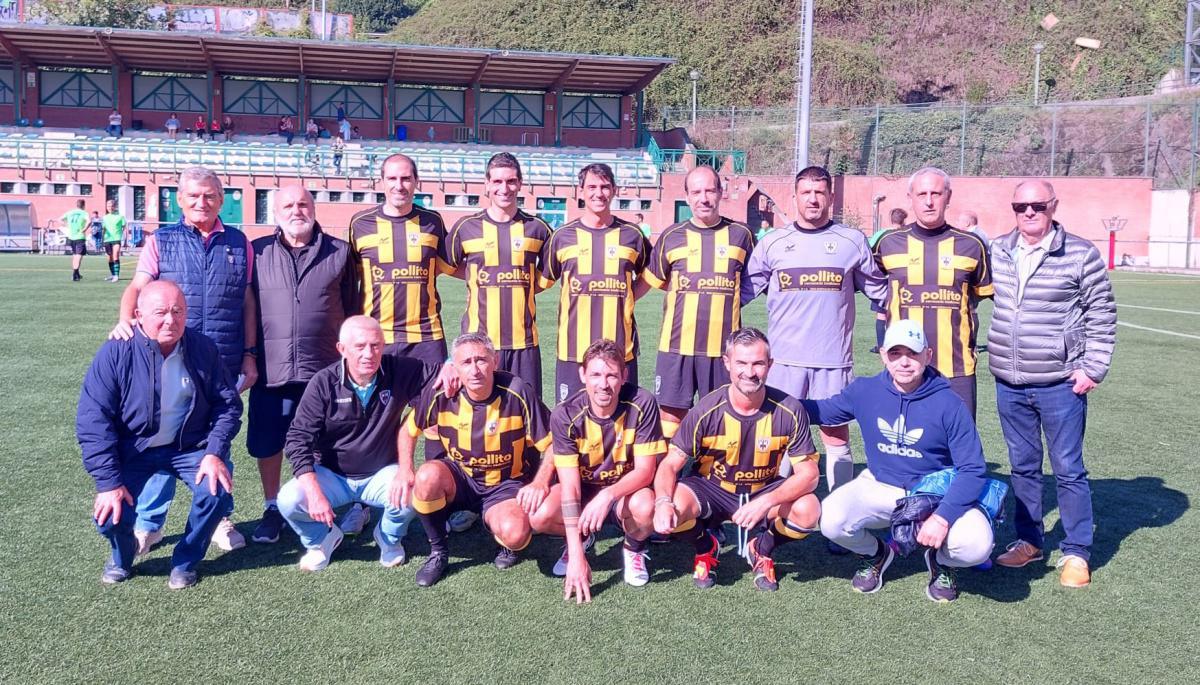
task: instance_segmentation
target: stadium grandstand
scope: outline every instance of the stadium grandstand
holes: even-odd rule
[[[223,219],[254,234],[272,227],[270,196],[282,184],[299,179],[317,195],[322,223],[339,231],[363,203],[377,202],[378,167],[387,155],[401,151],[417,161],[423,183],[418,201],[453,218],[480,205],[485,160],[499,150],[514,151],[523,164],[526,181],[523,205],[557,226],[579,213],[574,191],[576,172],[592,161],[613,166],[620,188],[613,207],[630,218],[641,212],[654,227],[670,225],[687,205],[670,202],[696,152],[649,146],[642,115],[643,91],[673,59],[411,46],[405,45],[17,24],[0,27],[0,107],[0,145],[0,194],[7,200],[33,200],[39,219],[58,216],[80,198],[99,208],[105,199],[116,199],[120,211],[151,230],[158,224],[176,220],[175,177],[183,168],[200,163],[217,171],[227,183]],[[234,126],[232,141],[198,139],[191,135],[195,120],[222,122],[227,116]],[[336,161],[332,149],[339,106],[356,131]],[[296,136],[290,145],[278,131],[281,117],[291,118]],[[120,114],[124,131],[117,137],[105,129],[113,110]],[[733,173],[737,159],[732,155],[707,158]],[[320,133],[315,142],[305,140],[305,124],[316,119]],[[177,137],[166,135],[166,123],[174,114],[181,124]]]

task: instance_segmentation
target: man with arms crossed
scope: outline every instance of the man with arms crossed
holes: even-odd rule
[[[832,221],[832,179],[825,169],[815,165],[798,172],[794,184],[794,206],[796,221],[787,229],[771,232],[751,256],[748,272],[755,296],[767,292],[768,325],[775,362],[771,374],[771,384],[798,399],[823,399],[838,394],[853,378],[853,331],[856,317],[855,292],[862,292],[879,306],[887,297],[887,283],[875,264],[863,233]],[[829,492],[853,478],[853,458],[849,445],[849,427],[844,425],[819,427],[826,450],[825,474]]]
[[[730,333],[741,326],[741,302],[752,298],[751,284],[744,274],[755,240],[751,231],[744,225],[722,217],[719,213],[722,190],[720,177],[710,166],[700,166],[687,173],[684,184],[686,200],[693,214],[690,219],[674,224],[663,231],[653,248],[643,278],[650,286],[665,289],[663,321],[655,372],[654,393],[660,405],[664,434],[670,439],[697,396],[702,397],[730,381],[722,360],[722,345]]]
[[[1058,204],[1053,187],[1046,181],[1030,180],[1017,185],[1012,203],[1017,229],[991,243],[996,289],[995,306],[988,338],[989,366],[997,382],[997,406],[1012,469],[1011,485],[1016,499],[1015,525],[1018,538],[995,560],[1002,566],[1019,567],[1042,559],[1045,540],[1042,518],[1042,432],[1056,482],[1057,502],[1065,536],[1061,544],[1060,583],[1067,587],[1084,587],[1090,583],[1089,559],[1093,533],[1091,491],[1082,455],[1087,412],[1087,396],[1108,374],[1115,345],[1116,308],[1104,261],[1092,243],[1068,232],[1053,218]]]
[[[550,420],[554,457],[559,483],[553,486],[544,503],[530,519],[536,532],[566,536],[566,545],[553,570],[554,576],[564,577],[564,600],[574,595],[578,602],[591,602],[590,567],[585,555],[605,521],[617,522],[625,533],[622,549],[625,582],[638,588],[649,582],[646,548],[653,529],[653,494],[650,488],[658,460],[665,452],[657,405],[651,394],[626,379],[624,351],[611,340],[600,339],[589,346],[578,369],[585,389],[575,393],[553,410]]]
[[[519,562],[518,552],[529,544],[532,534],[529,519],[548,494],[553,473],[553,460],[543,460],[531,482],[527,483],[531,455],[550,447],[549,412],[528,384],[509,373],[496,370],[496,352],[489,338],[477,332],[460,335],[453,343],[452,360],[462,388],[448,396],[428,387],[416,404],[399,437],[400,478],[404,505],[410,501],[420,518],[430,542],[430,556],[417,572],[417,586],[430,587],[444,576],[448,566],[446,526],[450,513],[465,509],[479,513],[501,547],[493,563],[503,571]],[[444,458],[426,460],[414,475],[412,457],[416,438],[429,428],[435,428],[446,452]]]
[[[765,528],[744,545],[758,590],[773,591],[778,588],[772,554],[778,545],[805,537],[816,530],[821,507],[814,493],[819,476],[807,415],[797,400],[765,384],[773,361],[767,337],[755,328],[741,328],[727,338],[724,360],[732,382],[705,396],[685,417],[655,475],[654,529],[661,534],[675,532],[694,543],[695,553],[693,580],[697,588],[708,589],[716,582],[712,574],[717,565],[718,541],[710,531],[728,520],[739,526],[739,545],[762,522]],[[779,464],[785,457],[793,463],[793,473],[786,478],[779,475]],[[697,461],[697,472],[681,479],[678,474],[691,459]]]

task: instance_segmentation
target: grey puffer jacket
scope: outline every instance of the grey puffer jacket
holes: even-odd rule
[[[993,313],[988,338],[989,369],[996,378],[1013,385],[1053,383],[1064,379],[1081,367],[1093,381],[1101,382],[1109,370],[1116,334],[1116,306],[1104,261],[1092,243],[1067,231],[1056,221],[1052,228],[1054,234],[1048,251],[1043,253],[1018,301],[1018,229],[993,241],[991,248],[992,279],[995,290]]]

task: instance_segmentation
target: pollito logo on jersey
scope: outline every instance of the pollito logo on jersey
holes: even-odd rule
[[[598,276],[594,277],[582,276],[577,279],[572,279],[571,289],[574,294],[583,291],[588,295],[609,296],[625,296],[628,291],[628,283],[623,279],[616,276]],[[576,289],[576,282],[579,282],[579,290]]]
[[[888,443],[878,442],[876,447],[881,453],[896,456],[916,459],[920,459],[925,456],[919,451],[913,448],[923,435],[924,428],[908,428],[905,417],[901,415],[891,425],[884,418],[877,418],[877,427]]]
[[[702,292],[724,294],[731,294],[738,290],[739,285],[737,279],[724,275],[718,274],[710,276],[689,276],[675,272],[679,274],[676,280],[676,292]]]
[[[958,309],[962,306],[963,296],[961,292],[953,288],[933,285],[927,286],[910,286],[899,288],[900,303],[906,306]]]
[[[845,274],[843,270],[830,267],[794,267],[776,271],[780,291],[813,291],[836,292],[841,290],[845,279]]]
[[[427,266],[420,264],[409,264],[402,267],[393,267],[390,271],[389,275],[392,282],[425,282],[428,278],[430,272]]]
[[[486,267],[479,270],[478,275],[478,280],[481,285],[493,285],[499,287],[526,287],[530,282],[530,275],[527,269],[515,267],[508,269],[503,269],[492,267]]]

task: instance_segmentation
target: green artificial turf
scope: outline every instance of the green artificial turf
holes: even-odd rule
[[[80,381],[112,321],[123,285],[106,284],[104,260],[88,257],[82,283],[71,283],[67,257],[3,256],[0,260],[0,667],[1,683],[334,682],[416,683],[535,682],[734,683],[753,682],[1005,682],[1197,682],[1200,666],[1190,640],[1197,626],[1192,570],[1199,566],[1200,523],[1188,504],[1200,491],[1197,445],[1197,339],[1121,327],[1112,373],[1092,397],[1086,447],[1096,510],[1093,587],[1071,591],[1058,586],[1053,560],[1019,570],[963,571],[961,600],[938,606],[924,599],[925,570],[916,557],[894,563],[882,592],[867,597],[850,592],[854,558],[830,556],[819,537],[788,545],[777,552],[781,590],[772,594],[755,591],[744,562],[725,549],[716,587],[701,593],[690,581],[691,550],[678,543],[652,546],[653,582],[638,590],[622,584],[617,538],[606,534],[593,561],[594,604],[564,604],[560,581],[548,576],[561,542],[537,538],[516,568],[500,573],[491,564],[495,544],[477,528],[451,539],[451,573],[433,589],[418,589],[412,579],[428,548],[416,523],[406,541],[415,561],[393,570],[380,567],[369,534],[341,547],[327,571],[312,575],[297,571],[298,543],[289,532],[280,544],[224,553],[211,548],[199,586],[178,593],[166,590],[170,550],[182,529],[188,495],[184,487],[170,515],[167,543],[136,565],[134,578],[118,587],[102,587],[98,580],[108,547],[90,524],[93,485],[81,466],[73,422]],[[1115,273],[1118,303],[1181,311],[1120,308],[1120,319],[1139,325],[1200,337],[1200,278]],[[981,358],[978,424],[992,472],[1007,476],[1006,453],[995,412],[992,380]],[[237,523],[247,538],[260,515],[261,497],[255,468],[239,436],[235,449]],[[653,293],[637,306],[643,334],[642,383],[651,386],[662,296]],[[875,372],[880,362],[867,352],[874,338],[872,315],[861,306],[855,346],[860,374]],[[464,304],[461,283],[441,280],[448,328],[455,329]],[[555,326],[542,324],[544,368],[552,371]],[[1046,510],[1050,544],[1062,535],[1050,486]],[[540,297],[542,321],[554,320],[558,289]],[[764,324],[761,300],[745,310],[748,323]],[[1013,536],[1010,522],[997,531],[998,549]],[[990,303],[979,312],[986,328]]]

